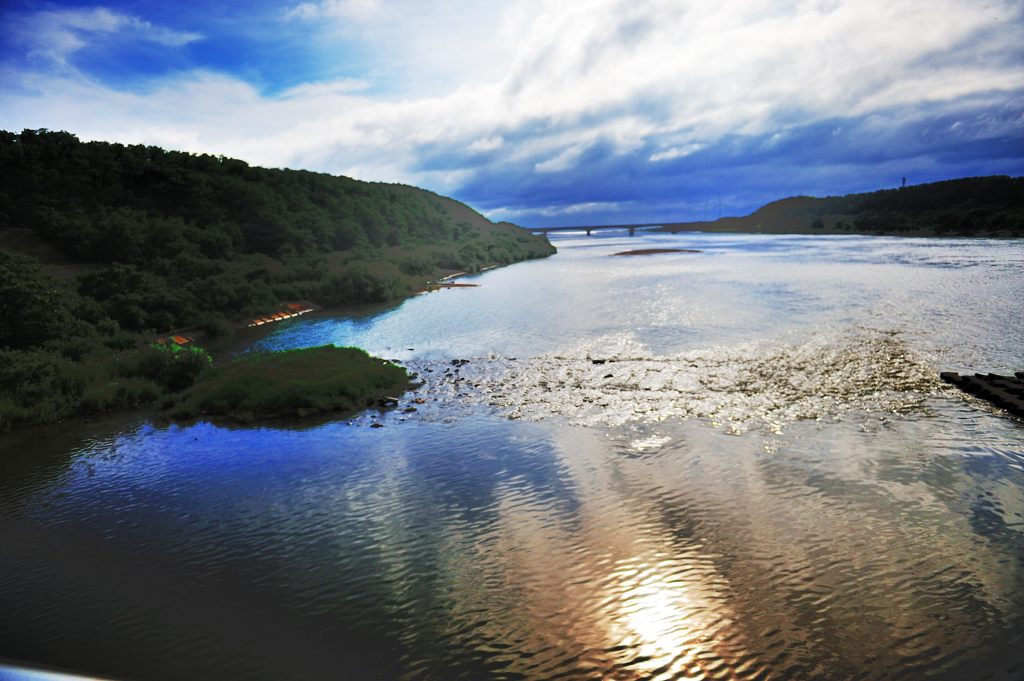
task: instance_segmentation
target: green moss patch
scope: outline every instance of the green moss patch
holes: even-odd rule
[[[369,355],[361,349],[348,347],[322,346],[281,352],[253,354],[207,371],[194,385],[168,406],[171,415],[178,419],[211,416],[244,422],[257,418],[280,417],[303,417],[330,412],[352,413],[376,405],[385,396],[396,396],[409,388],[410,380],[404,368]]]

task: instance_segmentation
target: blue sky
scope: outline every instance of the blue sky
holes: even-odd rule
[[[489,216],[531,226],[695,219],[748,212],[768,200],[798,194],[829,195],[913,183],[984,174],[1024,175],[1024,4],[1016,0],[608,0],[483,2],[464,0],[259,0],[255,2],[48,2],[8,0],[0,5],[0,129],[44,128],[69,130],[80,137],[234,156],[263,166],[300,168],[421,186],[464,200]]]

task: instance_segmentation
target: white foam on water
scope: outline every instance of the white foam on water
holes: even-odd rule
[[[923,410],[926,399],[944,388],[933,369],[893,333],[856,330],[842,334],[820,335],[797,344],[749,344],[705,349],[666,357],[649,355],[631,338],[624,337],[555,354],[522,359],[495,357],[473,358],[463,365],[428,361],[409,364],[427,380],[420,394],[429,396],[450,414],[452,403],[486,404],[513,419],[540,420],[554,416],[564,417],[573,424],[617,426],[633,422],[655,422],[673,418],[702,418],[740,433],[758,427],[777,434],[787,424],[801,419],[832,420],[854,410],[882,415]],[[595,346],[604,348],[606,354],[596,354]]]

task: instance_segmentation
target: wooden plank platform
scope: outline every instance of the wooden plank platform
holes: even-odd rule
[[[991,403],[1019,417],[1024,418],[1024,371],[1017,371],[1013,377],[994,374],[985,374],[963,375],[951,372],[943,372],[939,375],[942,380]]]

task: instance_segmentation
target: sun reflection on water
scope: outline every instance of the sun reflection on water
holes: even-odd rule
[[[609,613],[608,637],[612,645],[605,650],[614,651],[619,659],[615,666],[641,678],[706,678],[705,671],[701,669],[700,658],[718,657],[709,648],[715,645],[712,634],[715,604],[700,594],[696,586],[680,576],[681,566],[674,561],[646,564],[630,561],[614,573],[609,588],[616,590],[617,598]]]

